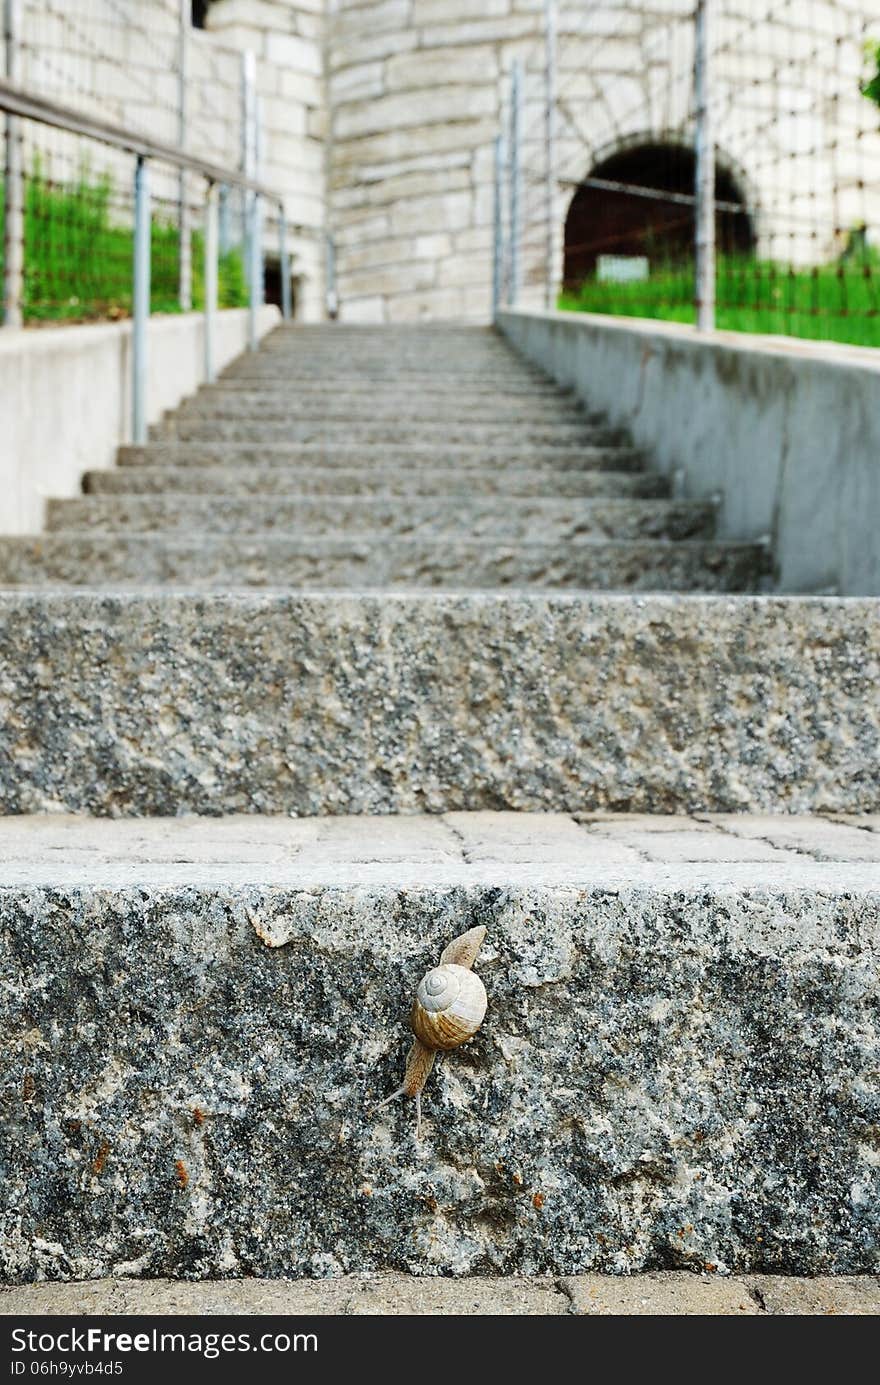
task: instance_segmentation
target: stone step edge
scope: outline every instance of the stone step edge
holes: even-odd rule
[[[590,1274],[574,1276],[420,1277],[399,1273],[352,1275],[326,1279],[222,1279],[207,1281],[122,1278],[0,1287],[0,1316],[256,1315],[433,1315],[576,1316],[877,1315],[880,1311],[880,1276],[848,1276],[722,1275],[708,1271],[657,1271],[623,1276]]]
[[[282,494],[175,494],[161,495],[90,493],[70,497],[50,498],[46,501],[47,526],[53,532],[80,527],[58,523],[68,514],[114,515],[120,509],[150,514],[162,507],[180,514],[197,515],[233,509],[276,514],[279,506],[296,507],[317,512],[350,504],[362,512],[365,519],[394,508],[402,525],[421,514],[439,516],[445,508],[454,511],[463,538],[491,513],[501,521],[525,516],[571,522],[604,514],[617,518],[654,515],[669,518],[682,515],[714,517],[719,509],[719,500],[649,496],[570,496],[502,494],[482,497],[477,517],[462,510],[459,494],[391,496],[335,491],[330,496],[310,495],[289,491]],[[372,532],[367,525],[361,532]]]
[[[557,471],[538,482],[534,471],[523,468],[505,471],[499,468],[475,468],[460,476],[454,468],[429,468],[415,472],[405,467],[364,470],[341,467],[329,469],[292,465],[288,468],[255,464],[243,468],[218,463],[211,467],[144,465],[88,470],[82,477],[83,496],[130,495],[167,495],[266,496],[309,499],[325,495],[396,499],[470,495],[474,486],[485,486],[475,493],[517,499],[610,498],[670,499],[671,482],[663,474],[599,468],[584,473],[586,489],[581,493],[576,489],[577,471]],[[260,480],[280,482],[263,488],[246,484],[256,474]],[[199,487],[199,477],[210,484],[209,492]],[[621,496],[615,487],[624,487]]]
[[[702,559],[740,554],[759,557],[767,551],[762,542],[698,538],[676,539],[653,537],[618,539],[602,537],[575,537],[530,541],[488,535],[473,537],[467,532],[430,538],[401,536],[382,529],[346,531],[344,538],[310,534],[307,530],[289,530],[281,535],[270,529],[240,530],[224,535],[245,550],[255,545],[268,549],[343,559],[360,555],[357,550],[379,546],[387,551],[392,545],[406,554],[429,555],[447,550],[451,541],[464,557],[484,557],[497,549],[496,557],[513,549],[524,557],[567,556],[607,549],[623,557],[644,548],[647,559],[668,552]],[[123,528],[108,530],[87,527],[80,529],[55,529],[41,534],[0,536],[0,542],[6,551],[32,552],[39,557],[68,543],[91,541],[100,533],[117,545],[140,547],[147,542],[177,550],[194,552],[217,541],[218,533],[209,529],[193,530],[183,534],[175,528],[138,531]]]
[[[367,886],[384,894],[495,888],[539,891],[549,899],[561,890],[638,896],[757,890],[779,899],[800,891],[856,895],[877,890],[880,861],[880,817],[825,814],[648,814],[484,811],[295,817],[278,814],[98,819],[78,814],[0,815],[1,898],[22,888],[132,891],[154,887],[224,893],[259,886],[275,891],[346,891]],[[270,946],[284,941],[283,928],[270,936],[254,921],[256,932]]]
[[[486,448],[481,450],[439,445],[431,448],[374,442],[350,445],[233,441],[186,441],[166,438],[138,446],[120,446],[117,459],[119,467],[155,466],[155,459],[173,457],[179,465],[209,467],[235,465],[256,465],[284,467],[311,466],[378,470],[394,462],[413,468],[454,471],[464,475],[487,470],[506,470],[513,458],[516,470],[528,466],[550,477],[560,471],[642,470],[645,455],[634,448],[617,445],[591,445],[583,448],[522,451]]]

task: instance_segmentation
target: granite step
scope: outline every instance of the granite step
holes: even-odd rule
[[[484,470],[583,473],[599,470],[642,470],[645,463],[644,453],[628,444],[592,445],[575,448],[524,448],[520,437],[512,444],[499,443],[493,438],[477,447],[445,442],[441,437],[431,445],[370,442],[352,443],[344,436],[328,443],[318,430],[312,442],[212,441],[190,442],[166,439],[141,446],[126,445],[117,450],[120,467],[147,466],[237,466],[244,469],[260,466],[360,469],[367,473],[376,468],[405,467],[415,474],[424,470],[450,469],[465,475]]]
[[[876,691],[880,631],[871,599],[511,593],[174,591],[85,592],[53,589],[0,593],[0,812],[67,811],[123,816],[197,813],[402,813],[484,808],[635,811],[880,812],[880,712]]]
[[[626,541],[641,539],[677,540],[712,537],[717,507],[707,502],[630,499],[515,498],[509,495],[470,498],[465,507],[460,496],[432,498],[382,498],[338,495],[325,498],[290,496],[88,496],[47,502],[47,531],[104,531],[112,543],[114,530],[121,533],[185,530],[188,534],[275,535],[283,529],[287,537],[307,541],[310,535],[342,536],[351,533],[358,544],[366,533],[381,538],[420,538],[431,544],[448,537],[454,541],[482,539],[492,543],[552,544],[588,538]]]
[[[194,396],[166,415],[164,423],[233,419],[269,423],[303,421],[350,422],[353,427],[372,422],[400,421],[408,426],[433,425],[448,421],[456,425],[507,426],[522,423],[532,426],[569,424],[572,428],[594,427],[607,429],[608,425],[597,416],[588,415],[579,405],[562,400],[497,402],[493,398],[467,403],[452,395],[448,400],[432,398],[415,392],[408,400],[397,394],[384,398],[368,393],[312,398],[291,389],[283,396],[258,397],[243,391],[217,398]]]
[[[217,589],[253,586],[317,589],[436,588],[486,590],[508,587],[647,592],[750,592],[758,589],[767,567],[767,551],[760,545],[701,540],[562,538],[546,541],[433,535],[419,538],[358,529],[340,537],[285,536],[266,531],[225,533],[221,545],[209,531],[183,534],[173,531],[141,533],[60,530],[37,537],[0,537],[0,586],[38,586],[62,584],[81,586],[149,586],[168,583]]]
[[[259,353],[254,357],[243,356],[218,376],[215,383],[218,387],[250,381],[258,382],[254,387],[263,388],[267,383],[275,388],[288,382],[309,383],[320,389],[327,382],[349,381],[361,387],[376,384],[383,387],[399,386],[403,391],[420,389],[426,392],[478,388],[481,392],[498,388],[518,390],[519,386],[558,389],[538,368],[525,368],[515,361],[501,366],[480,362],[462,363],[461,368],[427,369],[416,360],[404,360],[388,365],[364,360],[358,363],[341,360],[339,356],[313,361],[300,357],[281,361]]]
[[[668,498],[671,482],[661,474],[620,471],[568,471],[557,469],[548,477],[546,469],[407,467],[309,467],[290,463],[284,467],[250,463],[243,466],[217,464],[210,466],[141,465],[85,472],[82,489],[88,495],[158,495],[162,494],[257,495],[326,495],[399,497],[464,496],[608,498]]]
[[[233,399],[241,392],[259,398],[288,398],[292,394],[318,400],[346,396],[359,397],[370,394],[378,398],[408,398],[430,395],[476,403],[494,398],[543,401],[555,399],[568,403],[577,396],[542,376],[505,377],[459,376],[436,377],[429,373],[401,379],[327,370],[316,374],[304,374],[293,371],[279,375],[222,375],[212,384],[201,385],[198,398]]]
[[[470,351],[460,346],[442,356],[429,356],[417,347],[397,353],[382,352],[381,346],[374,346],[372,352],[326,351],[311,346],[292,352],[274,352],[268,349],[262,350],[250,359],[240,359],[218,378],[248,374],[273,374],[279,378],[289,375],[330,376],[357,374],[366,379],[438,380],[445,381],[458,379],[465,383],[471,378],[507,381],[548,379],[546,374],[526,364],[511,351],[502,348],[501,354]]]
[[[731,817],[650,818],[492,813],[349,819],[268,818],[93,822],[54,815],[0,821],[0,1026],[0,1083],[9,1096],[0,1201],[0,1277],[10,1282],[172,1277],[321,1278],[392,1270],[432,1276],[628,1274],[663,1266],[710,1275],[719,1292],[728,1275],[875,1274],[880,1233],[880,1170],[876,1156],[876,988],[880,963],[880,835],[874,823]],[[398,1085],[410,1040],[407,1018],[415,986],[453,936],[478,924],[488,930],[476,966],[490,999],[485,1021],[471,1042],[439,1059],[425,1086],[420,1140],[410,1101],[379,1105]],[[587,1307],[596,1284],[568,1282],[572,1304]]]
[[[406,444],[413,447],[442,445],[477,450],[492,447],[558,449],[568,450],[599,446],[626,445],[627,439],[619,430],[583,422],[548,421],[541,423],[470,423],[451,420],[422,421],[390,418],[386,421],[304,420],[267,420],[230,418],[203,419],[171,418],[151,429],[153,439],[173,437],[182,441],[240,441],[253,445],[270,442],[356,446],[363,444]]]

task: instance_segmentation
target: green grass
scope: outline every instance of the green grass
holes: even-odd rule
[[[48,181],[37,166],[26,180],[25,197],[24,296],[23,311],[25,322],[86,321],[130,316],[132,304],[133,231],[124,223],[130,212],[115,216],[111,180],[82,173],[75,183],[63,186]],[[178,313],[178,228],[171,220],[155,217],[151,229],[151,312]],[[241,252],[233,250],[219,258],[218,299],[220,307],[244,306],[248,300]],[[193,305],[196,309],[204,305],[204,240],[199,231],[192,234]],[[0,196],[0,243],[2,247],[3,200]]]
[[[836,341],[869,346],[880,346],[880,258],[876,251],[862,251],[832,264],[805,271],[795,271],[773,262],[750,259],[720,259],[717,278],[717,326],[721,329]],[[656,272],[643,282],[629,284],[585,282],[577,292],[564,292],[559,299],[559,309],[694,323],[695,319],[694,298],[694,275],[691,267]]]

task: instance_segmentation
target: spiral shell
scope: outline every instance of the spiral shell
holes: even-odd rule
[[[411,1015],[411,1027],[418,1039],[429,1049],[449,1050],[461,1045],[474,1035],[482,1023],[488,1004],[485,988],[479,977],[466,967],[452,963],[443,963],[427,973],[419,984]]]

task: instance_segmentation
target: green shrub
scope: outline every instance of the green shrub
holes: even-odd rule
[[[880,106],[880,43],[868,45],[868,60],[873,62],[876,68],[876,72],[862,87],[862,91],[865,96]]]
[[[23,314],[26,322],[113,319],[131,315],[132,305],[133,234],[129,208],[115,217],[112,179],[105,175],[92,175],[85,167],[73,184],[57,184],[47,177],[37,160],[25,183],[24,276]],[[151,311],[161,313],[178,312],[178,263],[179,233],[176,222],[154,216],[151,227]],[[247,304],[247,291],[241,250],[233,249],[220,257],[218,272],[218,300],[220,307],[238,307]],[[193,307],[204,306],[204,238],[200,231],[192,232]],[[0,197],[0,242],[2,246],[3,201]]]
[[[719,258],[717,274],[717,325],[720,329],[831,340],[880,347],[880,256],[866,245],[862,228],[855,228],[841,257],[828,265],[798,271],[779,263],[745,257]],[[576,291],[561,294],[558,307],[565,310],[659,319],[689,323],[695,322],[693,267],[658,269],[646,281],[627,283],[587,281]]]

